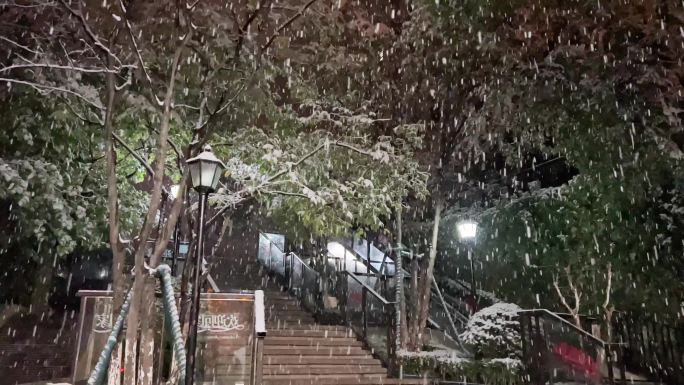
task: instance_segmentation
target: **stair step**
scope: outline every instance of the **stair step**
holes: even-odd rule
[[[332,384],[336,385],[341,384],[347,385],[350,384],[385,384],[390,382],[384,382],[389,379],[383,374],[360,375],[348,374],[341,375],[335,374],[319,375],[294,374],[296,375],[283,375],[263,376],[263,385],[307,385]]]
[[[266,314],[266,318],[267,322],[271,320],[278,321],[276,320],[281,320],[285,321],[290,320],[309,320],[313,321],[313,317],[310,314],[302,312],[294,313],[281,313],[273,312],[275,313]]]
[[[357,378],[345,376],[323,379],[314,377],[293,379],[289,378],[284,379],[279,376],[274,376],[270,377],[264,377],[263,382],[262,380],[263,385],[400,385],[398,384],[407,385],[425,385],[431,383],[427,380],[403,380],[379,377],[365,377]]]
[[[264,356],[263,361],[265,365],[329,365],[333,364],[338,365],[366,365],[379,364],[378,360],[367,354],[366,355],[350,356],[342,356],[338,355],[334,356],[326,355],[272,355]]]
[[[267,330],[278,329],[278,330],[293,329],[314,329],[317,325],[311,320],[272,320],[267,322],[266,327]]]
[[[353,331],[349,330],[323,330],[291,329],[275,329],[268,331],[268,337],[282,336],[293,337],[304,337],[335,338],[354,337]]]
[[[312,355],[319,356],[323,355],[332,356],[367,356],[368,352],[357,346],[345,346],[341,347],[337,346],[322,346],[294,347],[286,345],[274,345],[272,346],[264,346],[264,355],[281,355],[285,354],[296,355]]]
[[[316,365],[306,364],[302,365],[296,364],[288,364],[284,365],[263,365],[263,376],[284,375],[295,375],[300,374],[319,375],[340,374],[338,375],[351,374],[377,374],[381,375],[386,374],[386,369],[379,365]]]
[[[267,331],[276,330],[313,330],[342,331],[346,331],[349,329],[345,326],[327,325],[320,325],[313,323],[300,323],[280,322],[278,323],[272,322],[266,324]]]
[[[351,338],[318,338],[296,337],[267,336],[264,342],[264,346],[277,346],[279,345],[295,347],[306,346],[353,346],[363,346],[361,342]]]

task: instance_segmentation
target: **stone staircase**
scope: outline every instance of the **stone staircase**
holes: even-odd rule
[[[263,367],[263,385],[288,385],[337,384],[341,385],[362,384],[425,384],[423,380],[406,380],[392,379],[387,376],[387,369],[365,349],[361,341],[357,340],[351,329],[343,326],[318,325],[312,316],[300,308],[296,300],[281,292],[270,290],[265,294],[267,327],[268,333],[264,342]]]
[[[9,319],[4,321],[0,329],[0,384],[5,385],[25,384],[45,380],[65,379],[70,376],[72,363],[76,321],[70,317],[74,314],[66,314],[67,319],[61,319],[60,315],[50,316],[18,313]]]

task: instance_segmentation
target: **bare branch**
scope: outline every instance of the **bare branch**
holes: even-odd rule
[[[103,111],[104,107],[100,104],[92,101],[86,97],[72,90],[67,89],[62,87],[58,87],[41,84],[17,79],[5,78],[0,78],[0,82],[4,81],[5,82],[20,84],[29,86],[33,88],[44,95],[53,91],[58,92],[62,92],[71,95],[75,96],[82,100],[91,106]]]
[[[96,125],[104,125],[104,120],[103,122],[100,118],[96,121],[88,118],[84,116],[77,112],[69,102],[69,100],[65,98],[60,96],[64,104],[71,113],[85,123]]]
[[[0,3],[0,7],[7,7],[26,8],[36,8],[52,6],[56,5],[56,3],[54,2],[42,2],[40,1],[35,4],[19,4],[15,2],[11,3],[7,2]]]
[[[14,41],[3,36],[0,36],[0,40],[3,40],[7,42],[25,50],[32,53],[37,54],[41,54],[43,53],[39,51],[35,51],[29,48]]]
[[[569,305],[564,295],[561,290],[559,285],[559,281],[557,275],[554,274],[553,279],[553,285],[564,307],[571,313],[573,313],[573,310]]]
[[[205,128],[210,122],[212,120],[218,115],[225,111],[229,107],[233,104],[246,88],[246,84],[242,84],[235,93],[233,97],[224,104],[218,106],[214,112],[210,113],[206,120],[202,123],[196,126],[196,131],[199,131]]]
[[[246,31],[247,31],[250,25],[256,18],[258,16],[262,9],[270,9],[271,0],[265,0],[265,4],[261,6],[261,2],[258,2],[256,8],[248,17],[244,24],[239,28],[235,49],[233,61],[237,61],[239,59],[243,44]]]
[[[88,73],[117,73],[119,70],[100,68],[86,68],[55,64],[47,63],[31,63],[27,64],[19,64],[11,65],[6,67],[0,68],[0,72],[6,72],[10,71],[14,69],[29,68],[41,68],[60,69],[79,72]],[[127,67],[135,67],[133,66],[124,66]]]
[[[606,295],[605,300],[603,306],[604,309],[608,309],[608,307],[610,303],[610,299],[612,287],[612,265],[610,262],[607,266],[607,280]]]
[[[120,136],[113,132],[112,133],[113,138],[131,154],[146,170],[149,175],[154,179],[155,173],[154,171],[147,161],[139,154],[124,141]],[[169,193],[163,185],[162,187],[162,191],[165,195],[169,195]]]
[[[363,155],[372,157],[374,155],[373,154],[367,151],[358,148],[352,145],[342,142],[337,141],[330,143],[336,146],[343,147]]]
[[[300,193],[283,191],[279,190],[265,190],[260,192],[262,193],[270,195],[278,195],[296,197],[307,199],[309,198],[305,195]]]
[[[136,55],[137,59],[146,79],[149,86],[152,87],[152,80],[148,72],[140,51],[136,40],[132,31],[132,28],[128,19],[127,14],[127,10],[122,0],[120,0],[120,6],[123,12],[123,17],[126,28],[130,39],[133,45]]]
[[[83,29],[93,42],[97,48],[106,53],[106,55],[111,57],[116,60],[119,65],[122,65],[121,61],[118,59],[108,47],[104,45],[90,27],[81,11],[77,11],[72,8],[67,4],[65,0],[59,0],[62,5],[75,17],[78,19]]]
[[[575,309],[574,307],[575,312],[579,312],[580,300],[580,295],[578,290],[574,284],[573,282],[573,278],[572,278],[570,266],[565,267],[566,276],[568,281],[568,283],[573,293],[575,301]]]
[[[261,51],[264,52],[273,42],[287,27],[304,14],[307,9],[314,4],[318,0],[309,0],[299,11],[284,23],[278,27],[274,33],[261,48]]]

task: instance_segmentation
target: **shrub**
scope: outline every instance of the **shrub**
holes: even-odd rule
[[[509,303],[497,303],[479,311],[472,316],[466,325],[466,329],[461,335],[461,339],[472,352],[477,359],[494,359],[509,358],[514,359],[519,356],[519,350],[521,342],[519,330],[518,312],[521,310],[517,305]]]

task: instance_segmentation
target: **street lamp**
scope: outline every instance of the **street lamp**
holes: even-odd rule
[[[458,232],[461,239],[466,241],[471,240],[475,238],[477,234],[477,228],[478,224],[476,222],[467,220],[468,221],[463,221],[458,224],[457,227]]]
[[[187,363],[185,385],[193,385],[198,328],[198,320],[200,311],[201,273],[203,257],[203,233],[204,215],[207,198],[209,193],[215,191],[225,166],[213,153],[210,146],[203,147],[203,152],[186,162],[190,173],[193,188],[199,193],[199,219],[197,227],[198,238],[197,243],[195,266],[193,289],[193,301],[191,309],[189,341],[186,361]]]
[[[473,248],[472,246],[476,238],[478,224],[475,222],[468,219],[457,224],[458,235],[460,239],[468,244],[468,258],[470,263],[471,281],[470,294],[473,302],[471,311],[474,313],[476,308],[477,300],[475,282],[474,263]]]

